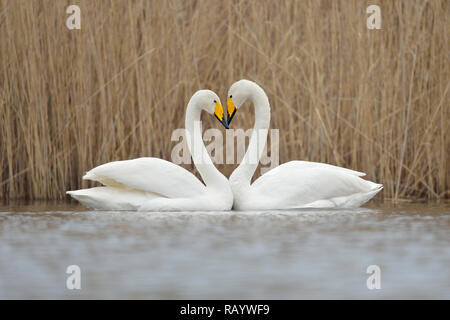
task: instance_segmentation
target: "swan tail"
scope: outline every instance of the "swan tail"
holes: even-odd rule
[[[355,208],[359,207],[371,199],[379,192],[383,189],[383,184],[378,184],[371,182],[372,187],[369,191],[357,193],[346,197],[340,197],[332,199],[336,206],[342,208]]]
[[[355,208],[359,207],[371,199],[379,192],[383,189],[383,185],[368,181],[371,185],[370,191],[364,191],[347,196],[337,197],[329,199],[319,200],[313,202],[302,206],[304,208]]]
[[[144,202],[157,196],[150,193],[109,187],[94,187],[96,188],[83,189],[72,191],[67,191],[66,193],[87,207],[96,210],[135,210]]]
[[[88,172],[81,178],[84,180],[88,180],[97,181],[98,179],[95,174],[94,174],[89,171],[90,172]]]

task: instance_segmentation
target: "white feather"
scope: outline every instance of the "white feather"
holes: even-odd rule
[[[306,165],[297,160],[281,165],[261,176],[251,185],[246,203],[251,202],[260,209],[314,207],[352,207],[359,206],[370,199],[366,199],[366,195],[376,193],[381,190],[382,185],[361,179],[355,171],[324,164],[318,165]],[[249,208],[247,205],[243,204],[240,208]]]
[[[321,208],[340,207],[358,207],[369,200],[382,189],[382,185],[371,182],[360,178],[364,173],[344,168],[322,163],[303,161],[291,161],[283,164],[269,171],[260,177],[251,185],[250,181],[257,167],[257,162],[249,160],[256,154],[260,160],[261,153],[265,146],[270,122],[270,105],[264,90],[255,83],[247,80],[241,80],[232,85],[229,91],[228,96],[238,103],[238,107],[244,103],[247,99],[252,100],[255,108],[255,120],[254,131],[250,140],[248,149],[241,163],[230,177],[230,183],[233,191],[234,199],[233,208],[240,210],[286,209],[308,207]]]
[[[150,192],[160,195],[162,197],[176,198],[181,197],[193,197],[206,191],[206,187],[200,181],[197,177],[185,169],[168,161],[156,158],[147,157],[130,160],[110,162],[99,166],[87,172],[83,179],[87,179],[99,182],[107,186],[138,190]]]
[[[110,162],[99,166],[87,172],[83,179],[96,181],[106,186],[67,192],[71,196],[90,208],[101,210],[130,210],[153,211],[197,211],[202,210],[215,211],[230,210],[233,202],[232,192],[228,181],[215,167],[209,158],[200,165],[196,163],[206,152],[201,134],[194,134],[200,131],[200,114],[203,109],[209,113],[215,112],[219,98],[215,93],[209,90],[200,90],[193,95],[187,107],[185,123],[186,127],[186,135],[194,139],[187,139],[188,146],[193,152],[194,163],[206,184],[204,184],[191,173],[183,168],[168,161],[156,158],[141,158],[130,160]],[[194,145],[202,147],[193,149]]]

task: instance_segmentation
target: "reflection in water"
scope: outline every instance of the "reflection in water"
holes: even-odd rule
[[[81,206],[63,203],[0,206],[0,298],[179,298],[234,299],[369,298],[450,298],[450,277],[448,271],[450,263],[450,207],[447,203],[436,204],[378,205],[352,210],[306,210],[216,213],[155,213],[83,211]],[[82,290],[66,290],[66,267],[73,264],[80,265],[82,274]],[[366,268],[373,264],[381,267],[381,290],[368,290]]]

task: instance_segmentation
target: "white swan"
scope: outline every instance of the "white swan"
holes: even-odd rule
[[[200,90],[193,95],[187,106],[185,122],[187,144],[195,164],[206,186],[191,173],[178,165],[161,159],[148,157],[131,160],[111,162],[99,166],[87,172],[83,179],[97,181],[106,186],[66,192],[88,207],[99,210],[128,210],[151,211],[217,211],[230,210],[233,202],[232,192],[228,180],[217,170],[207,152],[202,139],[200,117],[202,109],[213,115],[228,129],[223,108],[217,95],[209,90]]]
[[[327,208],[338,207],[343,208],[358,207],[369,200],[382,189],[382,185],[361,179],[366,174],[356,171],[322,163],[303,161],[291,161],[283,164],[267,172],[251,184],[251,179],[256,169],[266,142],[270,119],[270,106],[267,96],[262,88],[252,81],[240,80],[230,87],[227,101],[228,125],[241,105],[248,99],[255,105],[255,123],[248,149],[241,163],[234,171],[229,179],[234,197],[234,203],[233,208],[237,210],[256,210],[300,208],[304,207]]]

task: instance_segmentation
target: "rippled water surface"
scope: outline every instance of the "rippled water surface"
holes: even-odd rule
[[[214,213],[154,213],[85,211],[83,207],[70,203],[34,203],[27,205],[12,204],[0,206],[0,298],[89,298],[212,299],[268,299],[351,298],[364,299],[393,298],[450,298],[450,207],[448,203],[430,204],[369,204],[368,208],[349,210],[310,210]],[[77,264],[81,269],[81,290],[67,290],[66,285],[66,267]],[[365,283],[370,275],[365,272],[369,265],[379,265],[381,272],[381,290],[368,290]]]

